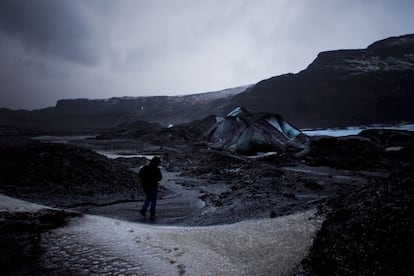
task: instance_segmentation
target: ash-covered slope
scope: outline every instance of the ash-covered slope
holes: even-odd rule
[[[42,143],[30,140],[1,137],[0,142],[0,192],[14,196],[18,195],[21,199],[32,200],[44,204],[62,206],[82,203],[90,201],[95,202],[104,202],[108,200],[125,200],[125,195],[135,195],[139,183],[138,176],[121,162],[111,160],[90,150],[71,145]]]
[[[250,154],[260,152],[265,152],[274,151],[284,153],[290,150],[296,151],[303,148],[308,140],[306,135],[283,119],[279,114],[267,113],[251,113],[244,107],[238,107],[221,120],[216,123],[208,132],[206,136],[212,147],[222,149],[233,151],[244,154]]]
[[[412,240],[414,232],[414,174],[400,171],[392,174],[387,178],[358,189],[345,193],[330,201],[331,211],[326,215],[326,219],[316,237],[308,257],[303,261],[304,271],[295,275],[414,275],[414,244]]]
[[[240,94],[235,96],[231,102],[226,108],[228,112],[235,106],[245,106],[254,112],[278,112],[282,114],[289,120],[293,121],[300,127],[325,127],[344,126],[373,123],[392,123],[405,120],[414,121],[414,92],[414,34],[397,37],[393,37],[373,43],[365,49],[322,52],[308,68],[297,74],[287,74],[264,80]]]

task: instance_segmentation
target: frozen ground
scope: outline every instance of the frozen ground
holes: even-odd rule
[[[322,222],[320,218],[314,216],[314,210],[271,219],[251,220],[228,225],[201,227],[180,227],[151,225],[124,221],[100,216],[86,215],[61,228],[43,234],[41,244],[44,252],[40,257],[39,266],[58,273],[84,275],[110,275],[114,274],[139,275],[291,275],[306,255],[314,237]],[[20,210],[35,211],[44,207],[0,195],[0,210],[6,211]]]

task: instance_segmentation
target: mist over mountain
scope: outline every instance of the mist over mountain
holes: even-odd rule
[[[314,61],[304,70],[296,74],[285,74],[261,81],[252,86],[243,86],[214,92],[181,96],[125,97],[98,100],[80,99],[68,99],[58,101],[55,107],[31,111],[0,109],[0,125],[3,125],[62,131],[84,131],[114,127],[124,123],[132,123],[138,120],[143,121],[156,122],[164,126],[186,123],[212,115],[223,116],[238,106],[244,106],[253,112],[265,112],[278,113],[298,127],[302,128],[321,127],[333,127],[381,123],[395,123],[403,121],[414,121],[414,94],[414,34],[397,37],[391,37],[371,44],[365,49],[328,51],[320,53]]]

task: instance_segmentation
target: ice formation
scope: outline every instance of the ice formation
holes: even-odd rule
[[[208,135],[213,147],[216,148],[234,151],[244,154],[255,154],[259,152],[268,152],[272,151],[281,152],[285,152],[290,148],[302,148],[307,141],[306,136],[298,129],[294,127],[282,118],[279,114],[269,113],[251,113],[246,107],[237,107],[224,118],[216,123],[210,131]]]

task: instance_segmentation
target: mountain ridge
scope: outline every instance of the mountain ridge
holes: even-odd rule
[[[245,106],[253,112],[267,112],[280,114],[299,128],[312,128],[335,127],[383,123],[398,123],[403,121],[414,122],[414,93],[414,34],[386,38],[372,43],[363,49],[326,51],[318,54],[314,61],[297,74],[290,73],[272,77],[252,85],[238,87],[214,92],[177,96],[116,97],[108,99],[71,99],[59,100],[56,106],[33,111],[0,109],[0,125],[24,127],[62,131],[88,131],[115,127],[123,123],[132,123],[137,120],[155,122],[165,126],[181,124],[201,119],[211,115],[223,116],[238,106]]]
[[[329,127],[376,123],[391,123],[414,120],[414,112],[411,107],[414,103],[414,96],[412,92],[414,88],[414,34],[389,38],[372,43],[365,49],[328,51],[319,53],[316,59],[305,69],[296,74],[291,73],[273,77],[259,82],[242,93],[233,97],[224,110],[228,111],[234,106],[246,106],[253,111],[277,112],[300,127]]]
[[[223,90],[196,94],[173,96],[154,96],[132,97],[114,97],[107,99],[88,99],[84,98],[74,99],[64,99],[57,101],[56,106],[31,111],[23,110],[12,110],[4,108],[0,108],[0,125],[15,126],[26,128],[54,131],[72,132],[81,131],[93,131],[97,129],[101,129],[112,128],[125,123],[132,123],[138,120],[153,122],[157,122],[164,126],[189,122],[206,117],[220,109],[227,103],[229,97],[241,92],[250,86],[248,85],[232,88],[228,88]]]

